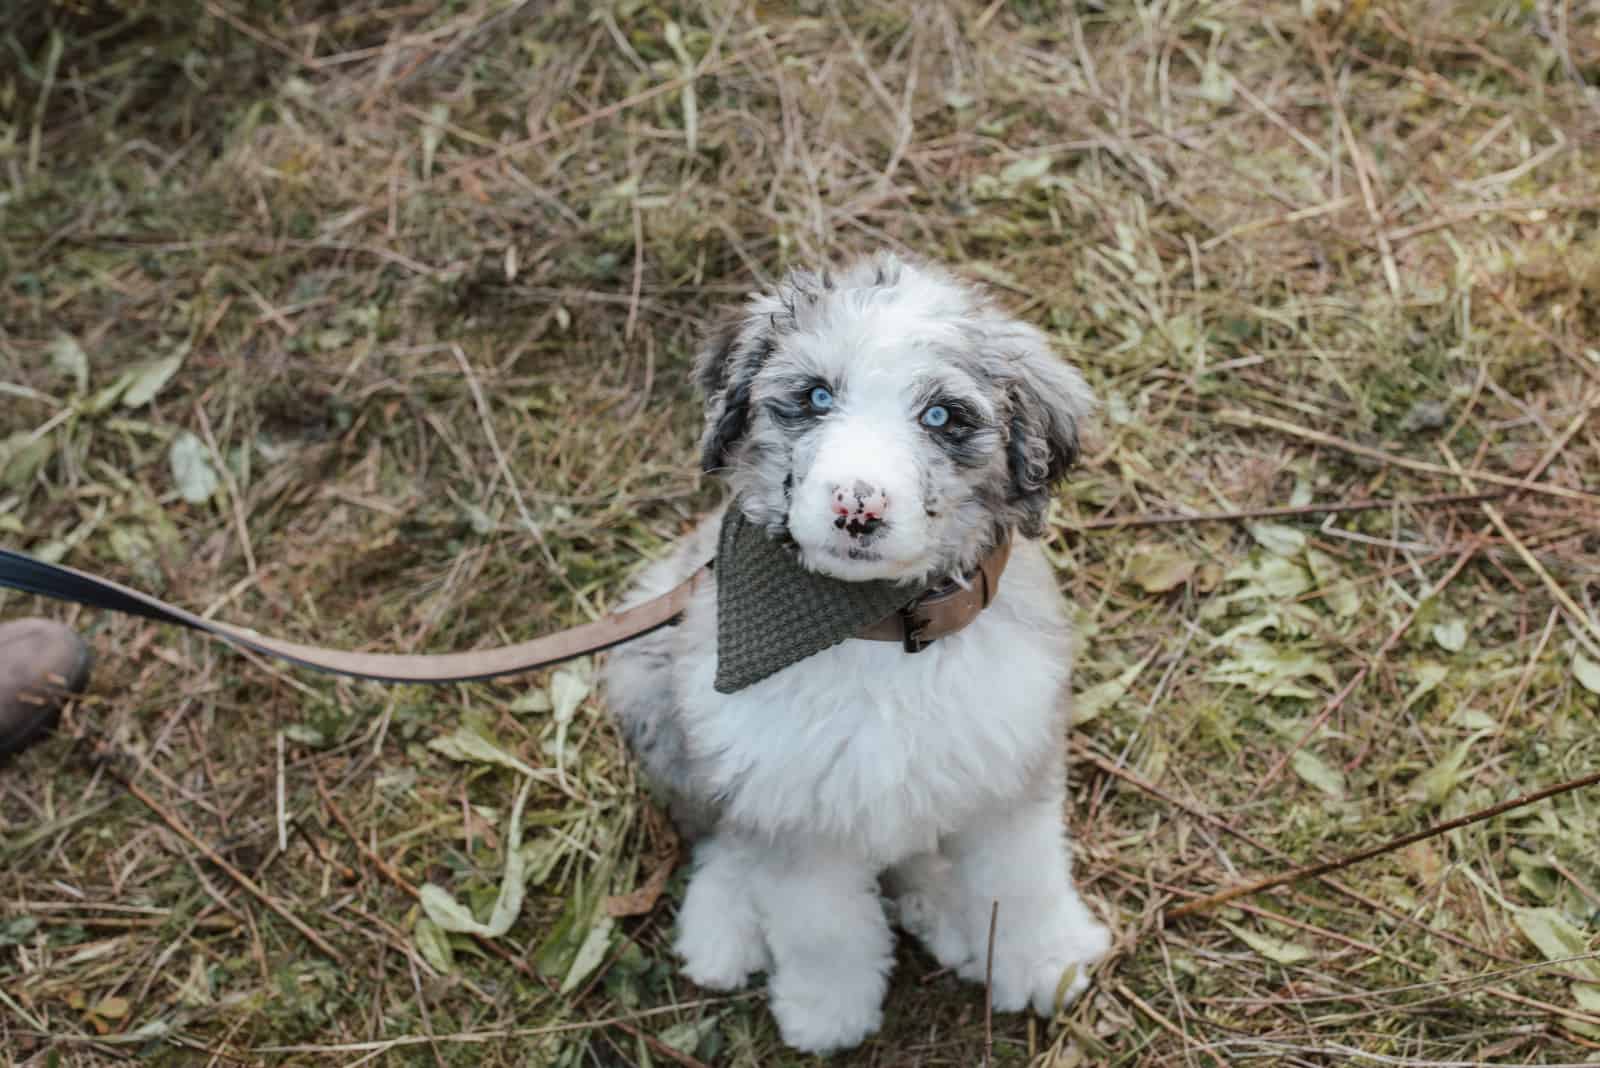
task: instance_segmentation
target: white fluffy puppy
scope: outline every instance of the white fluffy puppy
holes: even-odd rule
[[[902,582],[908,599],[948,577],[967,576],[1001,539],[1017,539],[994,601],[967,626],[914,654],[891,642],[845,639],[734,692],[718,692],[718,591],[703,588],[680,623],[616,650],[606,668],[610,702],[641,765],[697,846],[676,946],[694,983],[722,991],[767,971],[771,1007],[787,1044],[819,1053],[856,1044],[880,1026],[893,940],[880,891],[894,900],[900,924],[961,977],[983,983],[994,907],[993,1005],[1048,1014],[1081,992],[1110,938],[1073,889],[1063,817],[1071,639],[1057,582],[1038,544],[1051,487],[1077,456],[1077,426],[1092,404],[1081,375],[1052,355],[1044,337],[941,271],[883,256],[834,275],[793,272],[771,293],[755,296],[699,357],[696,374],[706,396],[703,467],[726,478],[741,516],[787,548],[805,569],[848,582]],[[716,553],[721,511],[641,577],[631,604],[671,589]]]

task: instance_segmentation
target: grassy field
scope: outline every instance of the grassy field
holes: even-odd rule
[[[1600,760],[1600,172],[1600,6],[1594,0],[806,3],[12,0],[0,14],[0,543],[104,573],[201,611],[300,641],[394,651],[452,650],[522,639],[591,617],[718,496],[696,470],[688,359],[713,312],[787,267],[888,247],[949,263],[1058,339],[1104,402],[1081,467],[1061,493],[1048,542],[1081,627],[1071,822],[1081,886],[1119,938],[1091,993],[1054,1023],[983,1014],[983,996],[902,945],[882,1033],[837,1065],[1515,1065],[1600,1062],[1600,790],[1578,791],[1182,920],[1175,907],[1231,885],[1361,849],[1592,770]],[[392,688],[302,673],[157,625],[0,595],[0,617],[44,612],[77,622],[101,657],[91,694],[58,737],[0,770],[0,1062],[27,1064],[776,1065],[807,1062],[783,1050],[759,993],[712,997],[676,976],[669,946],[684,875],[673,836],[647,803],[584,665],[491,685]],[[430,882],[487,918],[512,849],[525,861],[526,902],[503,937],[446,936],[414,896]],[[519,841],[507,825],[524,773],[533,770]],[[1366,509],[1261,517],[1258,510],[1362,503]]]

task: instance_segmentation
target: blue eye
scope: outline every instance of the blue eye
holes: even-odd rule
[[[809,399],[812,408],[817,411],[825,411],[831,409],[835,400],[830,391],[824,387],[818,386],[811,391]]]
[[[926,409],[922,415],[921,422],[924,426],[932,428],[942,428],[949,422],[950,414],[946,407],[939,405],[934,405]]]

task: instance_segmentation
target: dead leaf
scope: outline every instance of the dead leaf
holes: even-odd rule
[[[153,361],[133,370],[120,396],[122,405],[129,409],[136,409],[149,403],[180,369],[187,351],[181,351],[176,354]]]
[[[49,346],[52,367],[58,372],[72,378],[77,393],[82,394],[87,391],[89,379],[89,367],[88,358],[78,341],[69,334],[60,333]]]
[[[1574,678],[1588,691],[1595,694],[1600,694],[1600,664],[1588,658],[1581,652],[1575,652],[1573,660],[1572,670]]]
[[[1537,947],[1547,960],[1558,960],[1583,954],[1589,951],[1588,940],[1585,934],[1570,921],[1561,910],[1551,907],[1514,909],[1513,920],[1528,939]],[[1587,976],[1600,983],[1600,961],[1582,960],[1567,965],[1574,973]]]
[[[1318,656],[1308,651],[1300,651],[1253,639],[1244,639],[1232,643],[1233,656],[1206,674],[1208,681],[1243,686],[1260,695],[1312,699],[1319,695],[1316,691],[1300,684],[1297,680],[1311,678],[1322,682],[1331,689],[1336,681],[1332,668]]]
[[[1074,726],[1081,726],[1093,720],[1123,697],[1133,683],[1157,655],[1158,649],[1115,677],[1085,690],[1075,698],[1072,708],[1072,721]]]
[[[491,939],[500,938],[508,931],[520,913],[525,892],[524,855],[520,849],[523,809],[533,780],[529,778],[523,781],[514,801],[506,834],[505,863],[499,890],[487,922],[478,921],[467,906],[461,904],[446,890],[432,883],[423,884],[418,895],[419,902],[430,920],[444,931],[472,934]]]
[[[1306,537],[1302,531],[1293,527],[1281,524],[1265,522],[1255,522],[1247,525],[1248,532],[1263,548],[1280,557],[1291,558],[1299,556],[1306,546]]]
[[[1047,154],[1017,160],[1009,164],[1000,172],[999,179],[1004,185],[1015,186],[1041,178],[1049,172],[1053,158]]]
[[[644,915],[653,911],[665,889],[676,866],[675,858],[672,862],[658,864],[643,884],[634,890],[624,894],[607,896],[603,905],[605,914],[614,918],[620,918]]]
[[[1178,550],[1167,546],[1157,546],[1136,552],[1129,560],[1128,577],[1147,593],[1164,593],[1183,585],[1194,574],[1197,565],[1195,561]]]
[[[660,1032],[658,1039],[662,1044],[684,1054],[693,1054],[702,1042],[714,1032],[722,1019],[722,1013],[716,1013],[697,1019],[689,1019],[673,1025]]]
[[[1338,618],[1348,618],[1359,612],[1361,605],[1360,597],[1356,589],[1343,574],[1336,561],[1329,555],[1311,548],[1305,555],[1316,583],[1316,588],[1325,604]]]
[[[196,435],[188,431],[181,431],[174,439],[170,452],[170,465],[175,483],[183,499],[192,504],[203,504],[215,493],[220,484],[220,479],[212,463],[209,451]]]
[[[39,470],[50,458],[55,449],[49,434],[34,439],[32,431],[19,431],[0,442],[0,487],[12,490],[20,490],[31,482]]]
[[[574,990],[603,963],[610,947],[615,922],[612,917],[602,914],[588,931],[578,949],[570,969],[558,988],[561,994],[567,994]]]
[[[494,742],[463,724],[450,734],[434,738],[427,743],[428,748],[456,761],[498,765],[512,770],[530,778],[545,778],[545,774],[531,767]]]
[[[444,137],[450,114],[449,103],[441,102],[433,105],[428,111],[421,134],[422,159],[421,164],[421,175],[425,180],[432,175],[436,152]]]
[[[1270,960],[1283,965],[1291,965],[1310,959],[1313,951],[1303,946],[1270,936],[1251,931],[1246,928],[1224,921],[1218,921],[1228,930],[1247,944],[1258,953]]]
[[[419,953],[435,970],[443,974],[450,974],[454,969],[454,952],[448,934],[426,915],[419,915],[413,929],[413,937]]]
[[[1213,591],[1222,583],[1224,576],[1224,570],[1220,564],[1213,560],[1202,565],[1197,571],[1194,578],[1195,586],[1200,592],[1209,593]]]
[[[643,915],[653,911],[681,857],[681,843],[672,825],[652,806],[646,806],[643,817],[655,843],[651,872],[643,884],[636,889],[625,894],[608,896],[601,907],[606,914],[615,918]]]
[[[540,712],[548,712],[552,710],[553,704],[549,695],[545,690],[537,689],[526,692],[511,703],[508,710],[517,715]]]
[[[1292,765],[1298,776],[1332,798],[1341,799],[1345,796],[1346,782],[1342,772],[1308,750],[1303,749],[1295,751],[1291,759]]]
[[[129,1001],[125,998],[120,996],[112,996],[103,999],[95,1004],[89,1011],[94,1015],[107,1020],[121,1020],[127,1017],[130,1007]]]
[[[1460,652],[1465,646],[1468,635],[1468,629],[1465,621],[1458,618],[1435,624],[1431,627],[1431,637],[1440,647],[1451,653]]]
[[[1436,805],[1441,804],[1463,778],[1463,769],[1472,744],[1489,732],[1480,731],[1457,744],[1431,768],[1416,779],[1408,792],[1407,796]]]
[[[1408,709],[1419,700],[1435,689],[1449,674],[1449,669],[1443,665],[1429,662],[1420,665],[1414,670],[1418,681],[1403,700],[1402,710]]]
[[[1284,557],[1269,554],[1260,559],[1247,561],[1231,569],[1224,577],[1224,581],[1246,583],[1226,597],[1228,601],[1256,597],[1277,601],[1292,599],[1312,588],[1314,584],[1312,577],[1304,567]]]
[[[1430,886],[1437,881],[1444,868],[1444,862],[1432,845],[1427,840],[1412,843],[1399,851],[1397,855],[1402,867],[1425,886]]]
[[[581,671],[562,668],[553,673],[550,684],[550,701],[556,721],[560,723],[568,722],[591,689],[591,684]]]

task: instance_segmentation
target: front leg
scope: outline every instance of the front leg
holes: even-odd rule
[[[854,1046],[879,1028],[888,976],[893,964],[892,937],[878,895],[875,869],[866,860],[812,844],[797,847],[787,842],[781,846],[752,847],[747,855],[759,856],[750,881],[773,966],[768,988],[771,1009],[786,1043],[798,1050],[821,1053]]]
[[[959,972],[971,962],[980,948],[972,944],[965,920],[962,891],[952,861],[940,851],[916,854],[890,869],[883,880],[887,892],[894,902],[899,927],[915,936],[943,968]]]
[[[753,854],[736,837],[716,835],[701,841],[695,848],[695,866],[679,916],[679,933],[675,948],[684,961],[684,973],[698,985],[715,991],[742,988],[754,973],[769,968],[770,959],[761,928],[756,899],[749,886]]]
[[[1070,876],[1070,852],[1063,823],[1064,786],[1053,785],[1044,794],[982,820],[947,841],[942,848],[953,862],[951,897],[960,913],[954,920],[970,950],[958,973],[975,982],[986,981],[991,921],[994,929],[992,995],[995,1008],[1015,1012],[1029,1006],[1047,1019],[1087,988],[1090,968],[1105,955],[1110,945],[1109,931],[1089,911],[1077,893]]]

